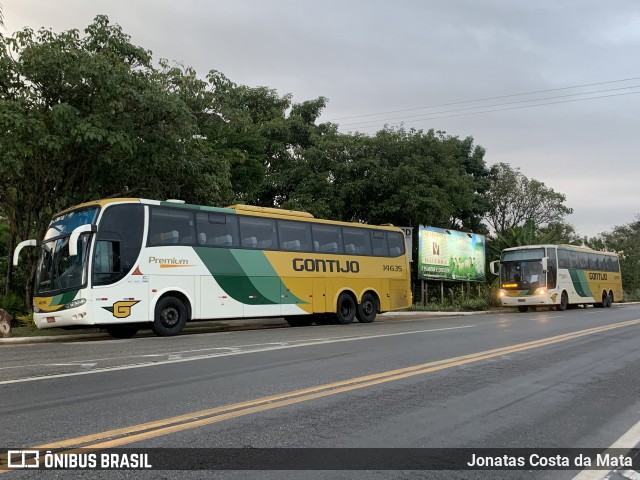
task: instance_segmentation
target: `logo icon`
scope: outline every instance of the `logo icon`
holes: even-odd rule
[[[131,310],[133,306],[141,301],[119,301],[114,303],[112,307],[101,307],[104,309],[112,313],[114,317],[119,318],[128,318],[131,314]]]
[[[37,450],[7,450],[7,468],[12,469],[39,468],[39,460],[40,452]]]

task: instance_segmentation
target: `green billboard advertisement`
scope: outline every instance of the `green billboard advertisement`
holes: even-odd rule
[[[451,281],[473,281],[480,282],[485,281],[485,237],[481,235],[431,227],[419,226],[418,271],[420,279]]]

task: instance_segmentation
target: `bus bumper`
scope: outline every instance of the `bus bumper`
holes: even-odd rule
[[[86,306],[50,312],[35,313],[33,314],[34,322],[38,329],[82,325],[93,326],[94,322],[88,314]]]
[[[560,298],[559,294],[555,292],[542,294],[528,294],[516,291],[503,291],[505,290],[499,292],[499,298],[502,306],[505,307],[532,306],[552,306],[560,303]]]

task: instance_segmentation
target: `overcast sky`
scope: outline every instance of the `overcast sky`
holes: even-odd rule
[[[580,233],[590,236],[633,221],[640,212],[640,162],[638,156],[640,125],[640,1],[548,0],[527,1],[469,0],[200,0],[0,0],[4,8],[5,35],[23,27],[49,27],[56,31],[86,27],[97,14],[105,14],[132,36],[132,42],[152,51],[155,59],[167,58],[193,67],[202,75],[215,68],[238,84],[267,86],[302,101],[324,96],[330,101],[321,120],[336,120],[344,131],[374,132],[383,126],[403,123],[408,128],[443,130],[459,137],[473,136],[477,144],[485,147],[487,165],[504,161],[567,196],[567,204],[576,211],[568,219]],[[423,109],[432,106],[596,83],[592,86]],[[556,104],[523,108],[515,107],[552,102]]]

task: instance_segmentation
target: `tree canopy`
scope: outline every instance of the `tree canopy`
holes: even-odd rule
[[[548,187],[544,183],[534,179],[530,179],[523,175],[518,168],[514,168],[505,163],[498,163],[492,167],[492,178],[491,187],[488,194],[489,211],[485,219],[496,233],[503,234],[514,227],[522,227],[528,221],[532,222],[535,228],[563,222],[564,217],[572,213],[573,209],[565,206],[566,196]]]

